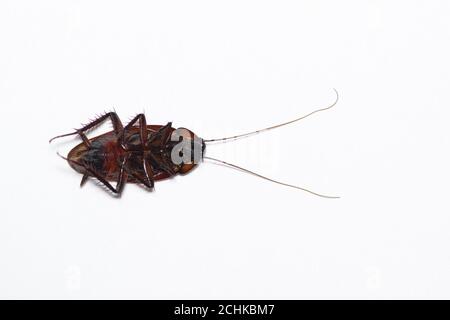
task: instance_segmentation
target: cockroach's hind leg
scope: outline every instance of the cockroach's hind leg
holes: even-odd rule
[[[105,186],[115,194],[115,195],[120,196],[123,190],[123,188],[127,180],[127,176],[124,170],[119,177],[117,182],[116,187],[114,187],[104,178],[98,174],[94,171],[89,169],[87,169],[92,176],[96,178],[99,182]]]
[[[70,133],[57,136],[49,140],[49,143],[56,139],[72,135],[79,134],[85,144],[89,147],[90,145],[89,141],[85,134],[85,132],[99,125],[109,117],[113,125],[114,131],[116,135],[120,135],[123,130],[123,126],[118,116],[115,112],[109,112],[92,121],[88,124],[79,129],[75,129],[75,132]]]
[[[49,140],[49,143],[51,143],[55,140],[60,138],[69,136],[77,134],[77,132],[74,132],[72,133],[60,135],[54,137]]]
[[[109,112],[99,117],[95,120],[86,125],[82,128],[79,130],[84,132],[93,128],[100,124],[109,118],[110,119],[113,126],[114,131],[116,134],[120,134],[123,130],[123,125],[121,121],[116,112]]]
[[[123,171],[123,165],[120,172],[116,186],[117,187],[113,187],[105,178],[100,175],[95,171],[80,163],[76,161],[72,160],[70,160],[60,155],[62,158],[81,166],[88,172],[84,174],[82,179],[80,185],[81,186],[85,183],[88,177],[91,176],[95,178],[102,184],[116,195],[120,196],[123,190],[123,188],[127,181],[127,174],[124,169]],[[124,162],[124,164],[126,160],[125,158]]]
[[[91,147],[91,144],[89,140],[85,134],[86,133],[84,133],[80,131],[78,133],[86,147],[89,148]]]
[[[88,174],[84,174],[82,178],[80,183],[80,187],[84,186],[84,185],[88,179],[89,175]]]
[[[90,148],[90,142],[86,135],[80,130],[82,129],[75,129],[75,132],[70,133],[61,135],[54,137],[48,141],[50,144],[53,140],[64,137],[78,134],[81,138],[84,144],[89,148]]]
[[[101,124],[101,123],[109,118],[111,120],[115,134],[117,135],[121,134],[123,130],[123,126],[121,121],[117,114],[114,112],[109,112],[105,114],[92,121],[88,124],[79,129],[77,129],[77,133],[83,133]]]

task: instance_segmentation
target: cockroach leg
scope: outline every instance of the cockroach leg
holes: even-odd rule
[[[148,152],[148,156],[153,165],[160,168],[164,171],[170,175],[172,175],[175,173],[171,165],[173,164],[171,163],[169,163],[164,157],[156,158],[153,154],[149,153]]]
[[[88,174],[84,174],[80,183],[80,187],[82,187],[86,182],[89,176]]]
[[[114,187],[103,177],[93,170],[90,169],[86,167],[85,168],[89,173],[91,175],[97,179],[98,181],[104,185],[114,193],[118,195],[122,193],[123,188],[127,181],[127,174],[125,170],[124,169],[125,165],[125,161],[124,161],[122,166],[121,167],[117,182],[116,187]]]
[[[146,118],[144,114],[139,114],[129,122],[125,127],[121,135],[121,136],[125,136],[126,132],[138,121],[139,121],[139,125],[140,133],[141,144],[144,146],[146,143],[148,139],[147,138],[147,129]]]
[[[123,126],[121,121],[116,112],[109,112],[107,113],[88,124],[86,125],[82,128],[77,131],[83,132],[93,128],[100,124],[108,118],[110,118],[111,121],[113,126],[114,131],[118,136],[123,130]]]
[[[160,138],[159,143],[160,141],[159,146],[164,146],[167,141],[171,133],[172,123],[173,122],[169,122],[164,126],[162,127],[150,137],[149,142],[150,143],[154,142],[157,138]]]
[[[127,181],[128,175],[125,169],[126,162],[127,162],[129,157],[125,157],[123,161],[120,168],[120,171],[116,187],[116,189],[120,195],[121,191],[122,193],[123,188]]]
[[[84,132],[89,130],[97,126],[107,119],[110,118],[111,121],[113,126],[114,131],[116,135],[120,135],[123,131],[123,126],[121,121],[117,114],[114,112],[109,112],[81,128],[82,129],[77,129],[77,132],[80,136],[88,148],[90,147],[90,143]]]
[[[154,183],[153,178],[154,174],[150,164],[149,163],[145,156],[143,158],[143,166],[145,174],[145,181],[147,182],[146,184],[149,188],[153,188],[154,187]]]
[[[79,129],[75,129],[75,132],[67,134],[60,135],[50,139],[49,143],[58,138],[64,137],[77,134],[81,137],[86,146],[90,146],[89,140],[84,133],[84,132],[89,130],[99,125],[109,117],[112,123],[114,131],[116,135],[120,135],[123,130],[123,126],[118,115],[114,112],[109,112],[107,113]]]
[[[124,169],[126,162],[129,158],[124,158],[123,163],[122,161],[121,169],[119,174],[118,181],[115,188],[103,177],[96,172],[85,165],[79,162],[65,157],[58,153],[56,154],[65,160],[73,163],[79,166],[85,168],[83,169],[87,171],[83,175],[80,185],[81,187],[86,182],[88,177],[91,176],[95,177],[96,179],[114,193],[120,195],[123,189],[123,187],[127,181],[127,174]]]
[[[124,172],[123,170],[119,176],[118,181],[116,185],[116,187],[113,187],[106,179],[102,177],[94,171],[86,168],[92,176],[93,176],[100,182],[104,185],[114,193],[120,195],[123,189],[123,187],[126,182],[125,170]]]
[[[158,130],[158,132],[161,136],[160,142],[161,140],[161,146],[166,144],[167,141],[171,133],[172,123],[173,122],[168,122],[167,124]]]
[[[89,140],[85,134],[86,133],[84,133],[80,131],[79,130],[78,134],[81,138],[83,142],[86,146],[88,148],[90,148],[91,144]]]
[[[154,187],[154,183],[153,176],[142,177],[141,175],[136,172],[134,172],[128,168],[126,167],[125,166],[125,171],[131,176],[148,188],[151,189],[155,188]],[[146,174],[148,173],[147,171]]]

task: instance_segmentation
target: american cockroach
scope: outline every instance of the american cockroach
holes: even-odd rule
[[[171,122],[164,125],[147,125],[145,114],[138,114],[124,127],[116,112],[110,112],[103,115],[71,133],[60,135],[52,138],[49,142],[62,137],[77,135],[81,138],[82,142],[73,148],[66,157],[61,156],[74,170],[83,175],[80,186],[84,184],[90,176],[95,178],[116,195],[120,195],[126,183],[140,183],[150,190],[154,188],[155,181],[166,179],[178,174],[187,174],[205,159],[242,171],[275,183],[289,187],[299,189],[324,198],[339,198],[334,196],[323,195],[304,188],[271,179],[236,165],[217,159],[205,156],[206,143],[221,142],[246,137],[293,123],[319,112],[331,109],[338,101],[338,94],[335,89],[336,99],[330,106],[316,110],[293,120],[266,128],[234,136],[216,139],[201,139],[193,131],[183,128],[174,129]],[[86,136],[87,132],[95,128],[108,119],[112,122],[113,130],[90,139]],[[115,188],[110,182],[116,182]]]

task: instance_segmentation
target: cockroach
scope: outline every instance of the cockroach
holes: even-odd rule
[[[66,157],[61,156],[74,170],[82,175],[81,186],[91,177],[96,179],[114,194],[120,196],[126,183],[136,183],[144,185],[148,190],[153,190],[155,181],[166,179],[179,174],[183,175],[192,171],[202,160],[206,159],[250,174],[274,183],[304,191],[325,198],[339,198],[335,196],[323,195],[301,187],[274,180],[239,166],[217,159],[205,156],[205,151],[207,143],[220,142],[234,140],[277,128],[302,120],[316,113],[330,109],[335,106],[339,98],[338,93],[335,89],[336,99],[330,106],[316,110],[290,121],[262,129],[224,138],[214,139],[202,139],[189,129],[183,128],[174,129],[171,122],[164,125],[147,125],[145,114],[138,114],[124,127],[116,112],[109,112],[99,117],[71,133],[56,136],[49,141],[68,136],[77,135],[81,138],[82,142],[73,148]],[[95,128],[108,119],[112,122],[113,130],[90,139],[86,136],[87,132]],[[109,182],[116,182],[115,187]]]

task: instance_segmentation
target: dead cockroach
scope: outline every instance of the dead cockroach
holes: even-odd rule
[[[49,141],[59,138],[78,134],[83,141],[71,150],[65,159],[73,169],[83,175],[80,186],[84,184],[89,177],[95,178],[115,194],[120,195],[126,182],[142,184],[150,190],[154,189],[154,182],[171,177],[177,174],[186,174],[196,167],[201,160],[207,159],[281,185],[302,190],[321,197],[330,198],[339,198],[334,196],[322,195],[307,189],[274,180],[238,166],[224,161],[204,156],[207,143],[238,139],[287,125],[333,107],[338,102],[338,94],[336,90],[336,100],[332,105],[312,112],[308,114],[287,122],[255,131],[219,139],[202,139],[190,130],[184,128],[174,129],[171,122],[165,125],[147,125],[145,114],[139,114],[135,117],[124,127],[116,112],[110,112],[103,115],[71,133],[56,136]],[[108,119],[112,120],[113,130],[91,139],[87,138],[86,133]],[[115,188],[110,182],[116,182]]]

